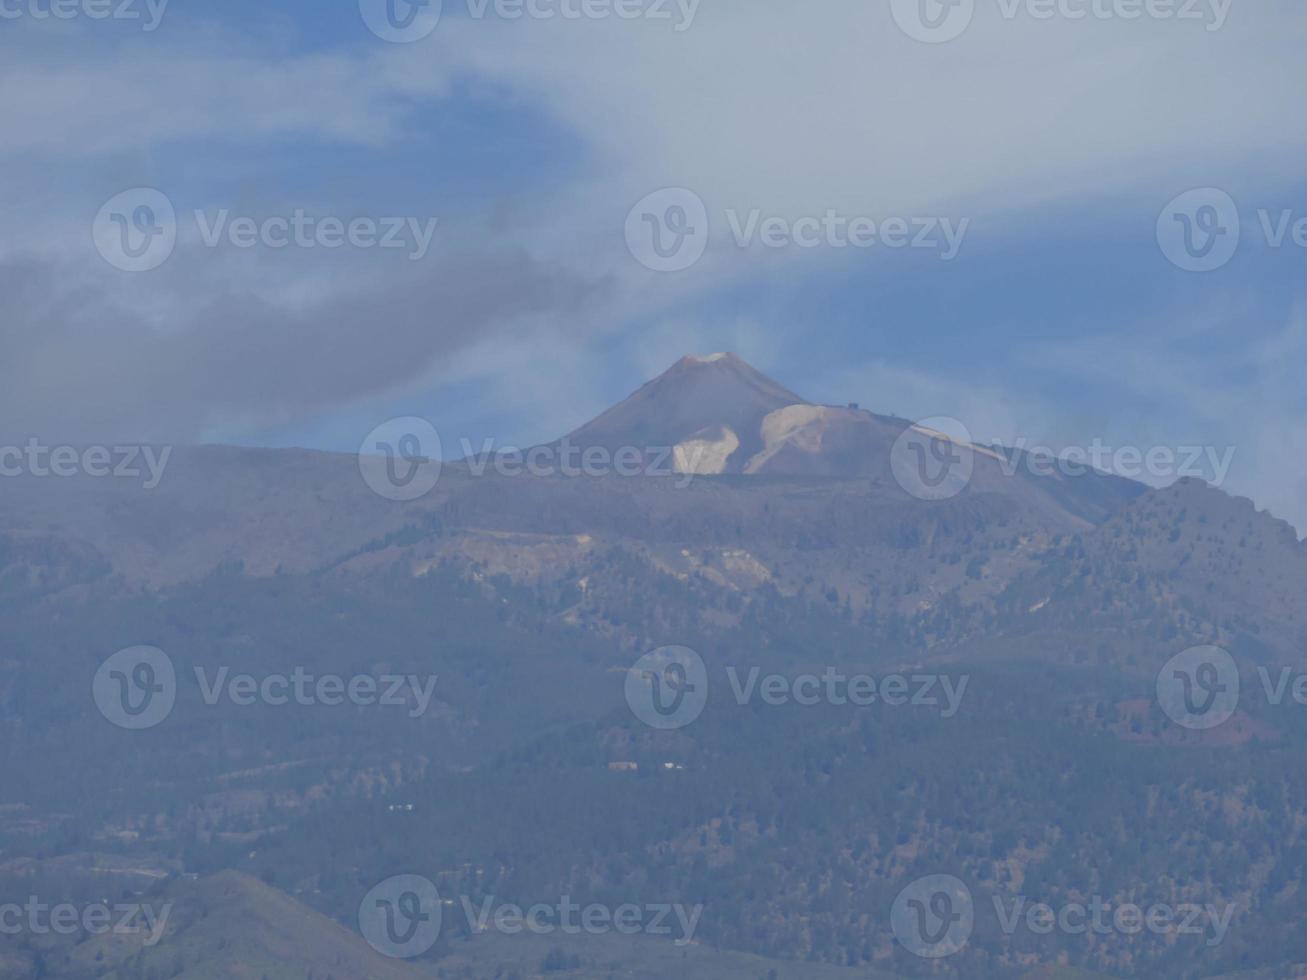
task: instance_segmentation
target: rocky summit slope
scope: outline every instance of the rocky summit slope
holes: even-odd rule
[[[11,597],[74,596],[92,590],[170,587],[234,567],[253,577],[286,572],[369,577],[397,570],[412,577],[446,566],[472,581],[504,580],[560,597],[560,621],[611,631],[611,609],[626,607],[634,590],[680,582],[689,622],[739,623],[756,598],[787,598],[886,626],[920,643],[983,629],[1028,599],[1050,618],[1076,606],[1046,579],[1066,572],[1067,554],[1092,556],[1098,578],[1078,573],[1077,582],[1129,580],[1136,573],[1164,580],[1151,597],[1178,611],[1208,599],[1221,574],[1238,572],[1253,555],[1275,553],[1270,581],[1222,591],[1222,623],[1263,631],[1282,645],[1302,635],[1282,582],[1297,581],[1305,558],[1291,530],[1214,489],[1151,490],[1135,482],[1089,470],[1077,475],[1034,466],[1015,450],[948,443],[971,462],[966,488],[944,500],[919,500],[895,473],[895,449],[907,436],[930,437],[906,420],[807,401],[730,353],[685,358],[562,441],[577,449],[664,451],[667,468],[635,476],[510,473],[476,460],[446,463],[433,491],[405,504],[370,491],[353,456],[317,452],[203,447],[175,449],[163,483],[149,491],[120,480],[8,478],[0,518],[0,582]],[[1156,516],[1159,508],[1182,515],[1194,529],[1194,561],[1178,553],[1174,528]],[[1080,591],[1090,622],[1115,606]],[[1239,533],[1216,548],[1214,534],[1233,535],[1231,511],[1238,513]],[[920,625],[948,609],[948,629]],[[1178,509],[1168,502],[1179,494],[1190,502]],[[632,577],[613,576],[616,566],[629,567]]]

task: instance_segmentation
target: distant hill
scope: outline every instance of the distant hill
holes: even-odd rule
[[[796,964],[693,944],[679,947],[667,939],[645,936],[512,935],[492,933],[438,946],[433,954],[410,962],[382,956],[352,931],[250,875],[229,871],[196,880],[176,879],[131,897],[157,910],[168,909],[163,938],[154,946],[139,937],[111,935],[52,939],[26,947],[0,936],[0,980],[134,980],[157,977],[173,980],[333,980],[416,980],[464,977],[537,978],[543,976],[565,980],[605,980],[613,975],[636,980],[853,980],[895,980],[893,974],[815,964]],[[13,883],[0,869],[0,883]]]
[[[236,872],[225,872],[197,881],[174,880],[136,898],[158,910],[171,904],[163,939],[151,947],[143,937],[114,934],[74,939],[66,945],[47,946],[30,954],[11,953],[15,962],[26,958],[25,972],[0,973],[0,977],[46,977],[52,980],[80,980],[91,977],[113,980],[164,977],[180,980],[304,980],[307,976],[380,980],[418,980],[431,974],[375,952],[361,937],[258,880]]]

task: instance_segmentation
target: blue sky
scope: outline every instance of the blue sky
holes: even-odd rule
[[[1200,17],[1128,16],[1133,0],[1062,0],[1048,18],[1020,0],[976,1],[960,36],[938,44],[909,37],[900,0],[831,0],[817,8],[770,0],[701,0],[691,20],[661,19],[480,18],[453,0],[427,37],[389,44],[367,28],[359,3],[169,3],[155,31],[136,21],[37,18],[48,0],[7,0],[0,24],[0,155],[0,282],[6,295],[0,382],[4,438],[204,440],[354,450],[365,433],[390,415],[428,415],[446,439],[525,444],[561,435],[686,353],[733,349],[805,396],[917,417],[955,415],[979,438],[1052,445],[1235,446],[1227,487],[1307,529],[1307,402],[1299,376],[1307,346],[1301,301],[1307,246],[1267,244],[1258,212],[1307,219],[1301,112],[1307,11],[1291,0],[1194,7]],[[194,212],[265,221],[301,210],[317,218],[438,220],[429,248],[416,260],[400,249],[206,246]],[[737,245],[730,226],[753,212],[787,223],[822,217],[967,222],[956,258],[928,248]],[[680,272],[653,272],[627,247],[626,222],[635,202],[665,187],[692,190],[709,218],[704,257]],[[1211,272],[1178,269],[1158,242],[1159,215],[1185,190],[1212,187],[1231,195],[1242,227],[1236,254]],[[177,211],[177,244],[158,268],[125,272],[100,254],[96,215],[115,194],[142,186],[163,192]],[[537,0],[546,12],[569,0]]]

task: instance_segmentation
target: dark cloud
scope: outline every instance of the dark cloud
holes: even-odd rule
[[[65,269],[31,258],[0,264],[0,350],[0,438],[87,441],[113,439],[192,440],[211,427],[237,423],[255,428],[307,419],[417,379],[436,362],[473,342],[501,333],[509,339],[518,323],[545,318],[578,323],[611,291],[607,280],[587,281],[516,250],[406,262],[402,271],[354,285],[338,282],[315,302],[277,305],[251,291],[229,288],[215,294],[196,279],[193,287],[206,298],[189,303],[185,287],[193,268],[174,269],[166,293],[153,291],[149,273],[99,285],[70,285]],[[148,321],[134,310],[151,311]]]

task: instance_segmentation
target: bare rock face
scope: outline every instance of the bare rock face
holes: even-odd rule
[[[674,447],[675,471],[680,474],[705,475],[719,475],[726,472],[731,458],[740,447],[740,440],[733,430],[725,426],[718,426],[703,430]]]
[[[889,475],[888,454],[901,428],[890,421],[859,410],[805,404],[789,406],[772,413],[763,420],[761,432],[764,448],[746,463],[744,472],[751,474],[776,475],[873,476]]]

